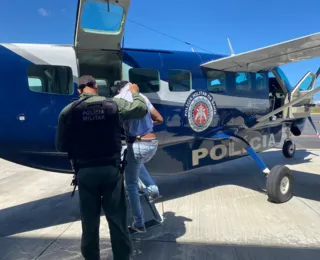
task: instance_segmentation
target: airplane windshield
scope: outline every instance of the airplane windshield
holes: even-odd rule
[[[274,69],[280,77],[283,82],[284,83],[286,88],[288,89],[286,90],[292,90],[292,88],[293,88],[288,79],[282,70],[278,67],[277,67]]]
[[[105,34],[106,33],[118,33],[120,29],[124,14],[124,10],[122,6],[115,5],[110,3],[108,8],[108,3],[96,2],[92,2],[88,1],[84,3],[81,20],[81,25],[83,29],[87,32],[101,33]]]

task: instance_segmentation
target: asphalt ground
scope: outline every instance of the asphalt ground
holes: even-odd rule
[[[259,154],[269,168],[279,164],[287,165],[292,171],[294,178],[293,188],[294,196],[288,203],[276,204],[269,202],[264,190],[266,180],[252,159],[248,157],[187,173],[168,177],[156,178],[164,199],[155,205],[164,218],[163,225],[152,229],[147,233],[132,236],[134,248],[134,259],[148,259],[157,260],[178,259],[259,260],[305,259],[309,260],[320,259],[320,178],[319,174],[320,164],[320,140],[314,133],[311,125],[307,124],[301,137],[294,138],[297,145],[295,157],[291,159],[284,158],[280,149],[275,149]],[[69,185],[73,176],[69,175],[41,171],[25,167],[1,160],[0,168],[0,259],[7,260],[38,259],[50,260],[57,259],[83,259],[80,252],[81,226],[77,191],[74,198],[70,197],[72,189]],[[101,259],[112,259],[108,227],[105,217],[101,214]],[[320,114],[312,117],[320,129]],[[145,204],[144,206],[146,217],[150,216]]]

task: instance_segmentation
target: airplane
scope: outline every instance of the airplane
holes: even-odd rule
[[[319,133],[311,119],[312,97],[320,88],[315,88],[315,82],[320,73],[320,69],[315,73],[307,72],[296,86],[292,86],[280,66],[286,64],[320,56],[320,33],[310,35],[240,54],[224,55],[193,51],[179,51],[124,48],[123,44],[124,32],[131,0],[78,0],[74,42],[70,45],[44,44],[4,43],[0,45],[0,72],[2,84],[0,119],[2,123],[0,129],[0,158],[22,165],[42,170],[63,173],[73,173],[67,154],[56,152],[55,139],[58,116],[62,109],[80,95],[77,91],[78,79],[81,75],[89,74],[96,78],[99,85],[99,95],[110,97],[116,96],[116,81],[126,80],[137,84],[143,94],[147,96],[164,119],[164,123],[154,128],[159,141],[158,152],[146,166],[151,175],[160,175],[181,174],[187,171],[232,160],[246,156],[251,156],[266,177],[266,191],[271,202],[284,203],[292,199],[292,174],[289,168],[281,164],[269,169],[259,157],[259,153],[283,143],[282,150],[284,156],[288,158],[294,157],[296,147],[291,137],[300,135],[308,119],[319,137]]]

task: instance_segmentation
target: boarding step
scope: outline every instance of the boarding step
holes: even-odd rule
[[[140,197],[145,196],[147,196],[150,203],[154,203],[156,201],[160,200],[162,197],[162,195],[160,195],[155,198],[150,198],[146,192],[144,191],[139,190],[139,195]]]
[[[145,201],[147,205],[147,210],[151,213],[151,217],[152,218],[147,221],[145,221],[145,226],[147,231],[151,229],[152,228],[162,225],[163,221],[163,218],[162,218],[154,204],[155,201],[161,199],[162,197],[163,196],[159,196],[153,199],[150,199],[147,190],[145,186],[141,181],[139,178],[139,195],[142,208],[143,206],[143,201]],[[121,173],[123,174],[125,169],[126,163],[127,150],[126,147],[123,147],[122,152],[122,158]],[[129,226],[129,231],[131,235],[137,233],[139,233],[135,230],[133,230],[130,226],[132,223]],[[127,192],[126,193],[126,198],[129,206],[130,202]],[[148,215],[145,208],[144,210],[143,208],[144,214],[144,216]],[[162,215],[164,211],[163,208],[163,202],[162,204]],[[124,182],[125,190],[126,190],[125,180]]]
[[[139,195],[141,203],[141,206],[145,204],[142,202],[146,202],[146,206],[143,210],[144,210],[144,216],[150,215],[148,216],[152,219],[145,221],[145,226],[147,231],[151,229],[162,225],[163,221],[163,219],[155,205],[154,202],[162,198],[162,196],[159,196],[154,199],[150,200],[148,192],[146,192],[145,186],[141,183],[140,179],[139,181],[141,186],[142,186],[142,190],[139,190]],[[135,234],[139,232],[131,228],[132,221],[129,225],[129,231],[131,235]],[[162,205],[162,212],[163,210],[163,203]],[[146,210],[150,214],[145,214],[147,213]],[[129,200],[128,198],[128,202],[130,203]]]
[[[147,231],[151,229],[162,225],[162,222],[155,219],[153,219],[145,222],[145,226]],[[129,231],[130,235],[132,235],[138,233],[139,233],[139,232],[133,229],[129,226]]]

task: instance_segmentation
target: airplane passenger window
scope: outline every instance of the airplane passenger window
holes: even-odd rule
[[[28,68],[28,81],[29,89],[34,92],[38,92],[56,94],[63,94],[68,95],[73,94],[74,90],[72,68],[65,66],[41,65],[33,65]],[[36,79],[41,79],[41,86],[39,80]]]
[[[32,91],[37,92],[42,92],[42,90],[43,84],[41,79],[36,77],[28,77],[28,81],[29,87]]]
[[[133,68],[129,70],[129,81],[138,85],[141,93],[151,93],[158,92],[160,88],[160,76],[158,71],[153,69],[137,68]]]
[[[225,91],[226,89],[226,73],[222,71],[209,70],[206,72],[207,80],[207,88],[209,92],[214,93],[220,93]]]
[[[92,32],[99,33],[103,34],[107,32],[114,33],[118,32],[120,29],[122,21],[124,15],[124,11],[123,7],[115,4],[109,3],[110,11],[108,11],[108,3],[94,2],[88,1],[84,3],[81,20],[81,27],[87,32]]]
[[[236,73],[236,90],[239,91],[251,91],[251,88],[250,75],[249,73],[239,72],[241,73]]]
[[[168,80],[169,90],[173,92],[179,92],[190,91],[192,87],[191,88],[192,83],[191,78],[191,73],[190,71],[174,69],[172,70],[168,70]]]
[[[256,77],[255,81],[256,79],[255,85],[256,83],[256,90],[260,92],[268,90],[267,78],[266,73],[256,73]]]

